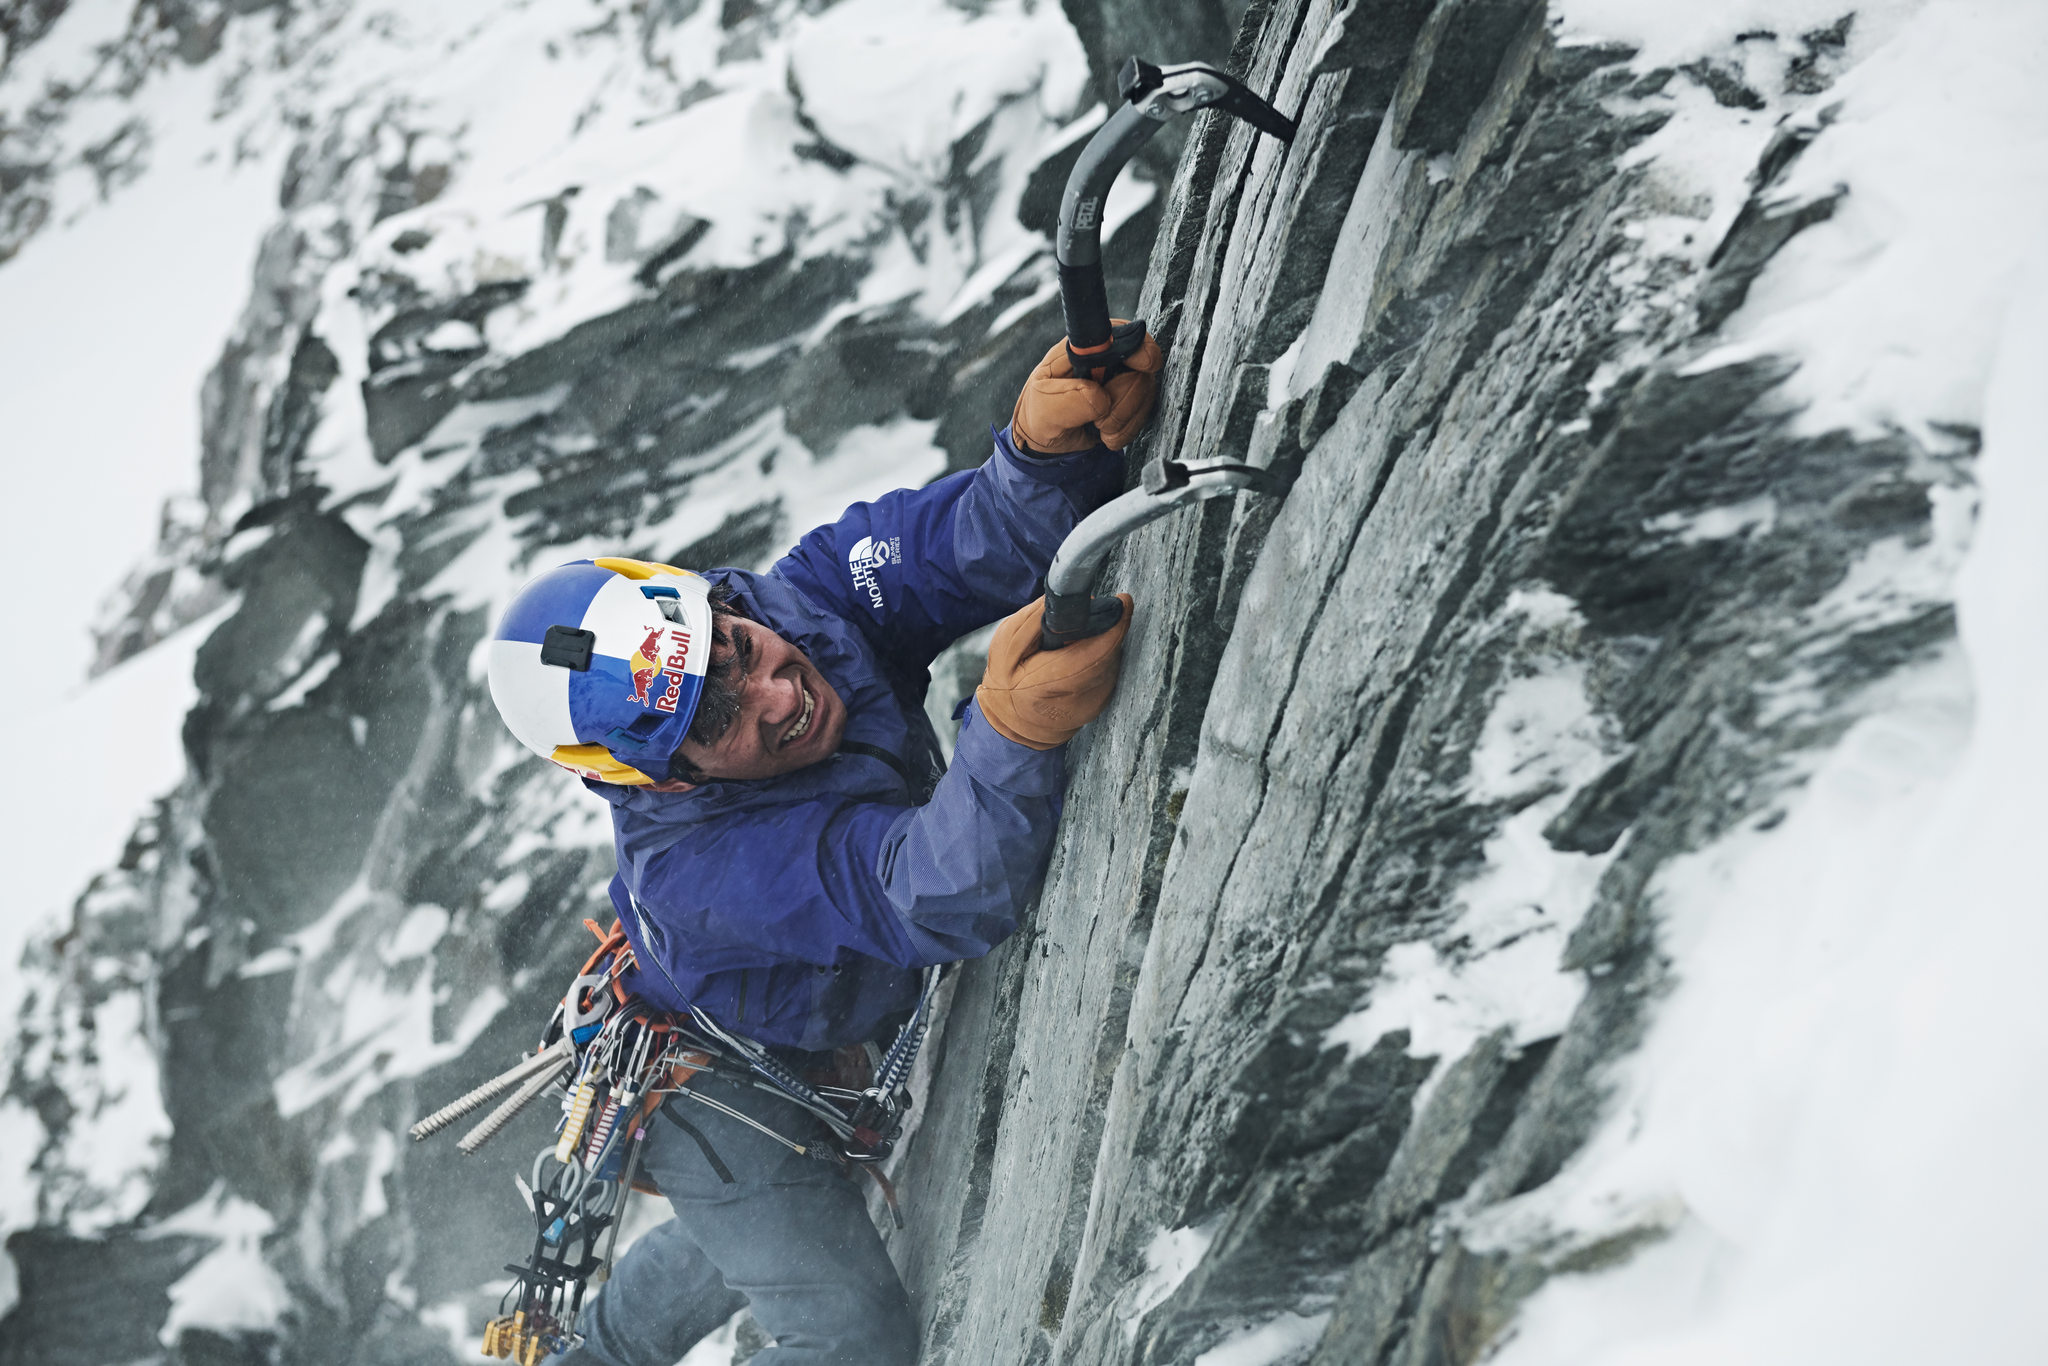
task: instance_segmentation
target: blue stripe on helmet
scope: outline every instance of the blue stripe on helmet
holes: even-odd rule
[[[600,589],[615,573],[585,560],[562,565],[537,577],[520,592],[498,625],[495,638],[541,644],[550,625],[580,627],[587,607]]]
[[[631,674],[625,663],[606,656],[594,656],[589,670],[571,676],[568,696],[571,721],[578,743],[604,744],[616,758],[658,777],[665,773],[668,760],[686,736],[703,691],[704,679],[696,675],[682,675],[675,713],[667,715],[640,707],[633,701]],[[660,716],[658,726],[634,728],[630,735],[623,729],[642,717]],[[663,686],[676,675],[668,675],[661,680]]]
[[[568,696],[571,724],[579,743],[606,743],[608,735],[622,717],[636,714],[641,710],[631,701],[632,685],[630,672],[624,662],[605,656],[593,656],[590,669],[571,676]]]

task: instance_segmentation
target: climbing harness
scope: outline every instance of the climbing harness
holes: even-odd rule
[[[1102,206],[1118,173],[1170,116],[1211,107],[1291,144],[1297,125],[1229,74],[1198,62],[1157,67],[1133,56],[1117,74],[1121,104],[1085,146],[1065,184],[1055,242],[1055,254],[1072,371],[1102,382],[1121,372],[1146,337],[1145,320],[1112,324],[1101,263]],[[1271,475],[1257,467],[1229,461],[1178,462],[1159,458],[1147,464],[1140,484],[1086,517],[1064,540],[1047,574],[1041,647],[1050,650],[1105,632],[1122,619],[1122,605],[1114,595],[1096,596],[1094,590],[1102,563],[1124,536],[1186,503],[1250,492],[1276,492]]]
[[[559,1088],[562,1113],[555,1141],[536,1155],[528,1177],[514,1178],[537,1226],[527,1263],[506,1266],[516,1279],[484,1333],[483,1355],[530,1365],[581,1344],[576,1325],[588,1287],[609,1279],[624,1207],[633,1189],[654,1193],[638,1173],[649,1125],[657,1113],[693,1138],[722,1182],[735,1179],[706,1136],[675,1108],[684,1098],[752,1127],[803,1157],[871,1174],[901,1228],[894,1188],[876,1166],[892,1153],[910,1102],[908,1080],[929,1025],[942,969],[926,969],[917,1005],[885,1054],[860,1059],[862,1067],[825,1077],[802,1076],[765,1046],[720,1026],[701,1011],[673,1014],[653,1010],[625,991],[619,977],[635,963],[621,926],[608,933],[586,920],[601,942],[560,1000],[537,1050],[510,1069],[421,1120],[409,1132],[421,1141],[508,1092],[510,1096],[457,1142],[464,1155],[475,1153],[539,1096]],[[833,1142],[801,1143],[689,1084],[702,1074],[744,1081],[795,1105],[824,1124]]]

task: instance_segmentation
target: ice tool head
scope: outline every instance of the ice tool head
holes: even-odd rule
[[[714,642],[710,585],[696,574],[667,565],[618,557],[568,563],[543,573],[523,587],[505,613],[489,646],[488,676],[492,697],[509,729],[529,749],[582,777],[626,785],[644,785],[669,778],[671,757],[687,733],[702,694]]]

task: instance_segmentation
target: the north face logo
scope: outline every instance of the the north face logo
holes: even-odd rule
[[[862,537],[848,552],[848,563],[854,588],[867,594],[874,609],[878,611],[885,607],[885,599],[877,571],[883,566],[901,560],[899,538]]]

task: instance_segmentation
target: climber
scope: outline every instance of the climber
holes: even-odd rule
[[[1064,534],[1121,486],[1120,452],[1149,417],[1163,355],[1151,338],[1104,385],[1073,376],[1064,339],[1035,368],[983,466],[861,504],[807,535],[765,575],[729,568],[693,573],[627,558],[582,561],[547,571],[516,596],[490,645],[491,694],[515,737],[578,776],[612,805],[618,872],[610,892],[636,963],[623,985],[660,1010],[697,1009],[799,1070],[830,1066],[835,1051],[885,1036],[915,1005],[924,966],[982,955],[1011,933],[1043,876],[1060,808],[1063,744],[1104,708],[1114,685],[1131,599],[1114,629],[1051,653],[1039,649],[1040,604],[1030,600]],[[919,1349],[906,1295],[854,1182],[721,1112],[694,1109],[689,1126],[650,1122],[643,1165],[677,1214],[635,1242],[578,1324],[587,1340],[563,1360],[619,1366],[669,1366],[745,1304],[776,1344],[754,1362],[912,1363]],[[1000,618],[982,683],[966,708],[949,769],[923,710],[930,661],[956,638]],[[773,1095],[721,1077],[695,1083],[731,1109],[801,1141],[823,1126]]]

